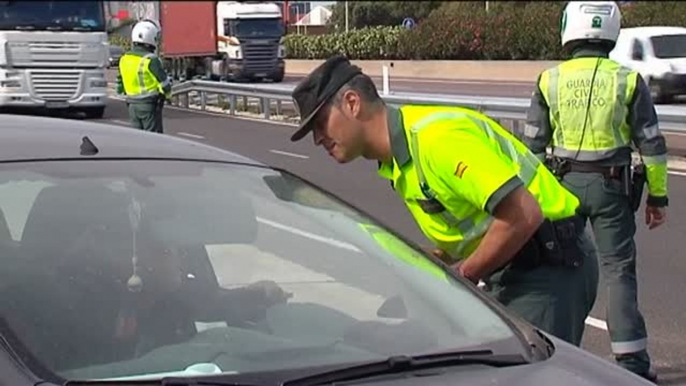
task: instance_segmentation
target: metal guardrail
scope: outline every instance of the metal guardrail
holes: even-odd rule
[[[275,114],[281,117],[284,110],[284,101],[287,106],[292,106],[291,92],[295,86],[283,84],[248,84],[216,82],[199,80],[192,80],[174,85],[172,92],[172,104],[189,108],[193,105],[197,105],[200,110],[207,110],[208,106],[215,104],[210,102],[210,96],[216,96],[227,99],[224,103],[230,115],[237,115],[238,98],[242,98],[242,106],[246,108],[251,105],[247,99],[258,99],[255,105],[261,117],[267,120],[272,119],[272,101],[276,104]],[[390,105],[415,104],[422,104],[459,106],[475,109],[499,121],[511,121],[513,126],[519,125],[524,121],[531,102],[528,98],[485,97],[465,95],[449,95],[418,93],[391,93],[381,96]],[[686,106],[657,105],[656,109],[658,113],[661,129],[667,131],[686,132]],[[195,96],[194,102],[191,94]]]

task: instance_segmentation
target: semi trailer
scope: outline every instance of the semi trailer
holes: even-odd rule
[[[160,1],[160,22],[162,29],[160,55],[170,76],[174,79],[180,81],[200,78],[225,81],[255,81],[270,80],[276,82],[282,81],[285,71],[285,49],[283,43],[285,29],[280,6],[272,2],[234,1]]]

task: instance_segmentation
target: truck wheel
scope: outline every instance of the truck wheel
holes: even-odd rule
[[[83,110],[85,114],[87,119],[99,119],[103,118],[105,110],[104,106],[100,107],[98,107],[88,108]]]
[[[273,82],[278,83],[282,82],[284,78],[284,72],[281,72],[271,80],[273,80]]]

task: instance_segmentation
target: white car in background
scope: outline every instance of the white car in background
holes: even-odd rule
[[[670,103],[675,96],[686,94],[686,28],[676,27],[651,26],[643,27],[625,28],[621,30],[616,46],[610,54],[610,58],[640,73],[647,83],[651,91],[654,100],[658,103]]]

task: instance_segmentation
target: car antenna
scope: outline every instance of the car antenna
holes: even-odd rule
[[[82,143],[80,147],[81,153],[81,155],[95,155],[99,153],[99,150],[91,140],[86,136],[85,135],[82,139]]]

